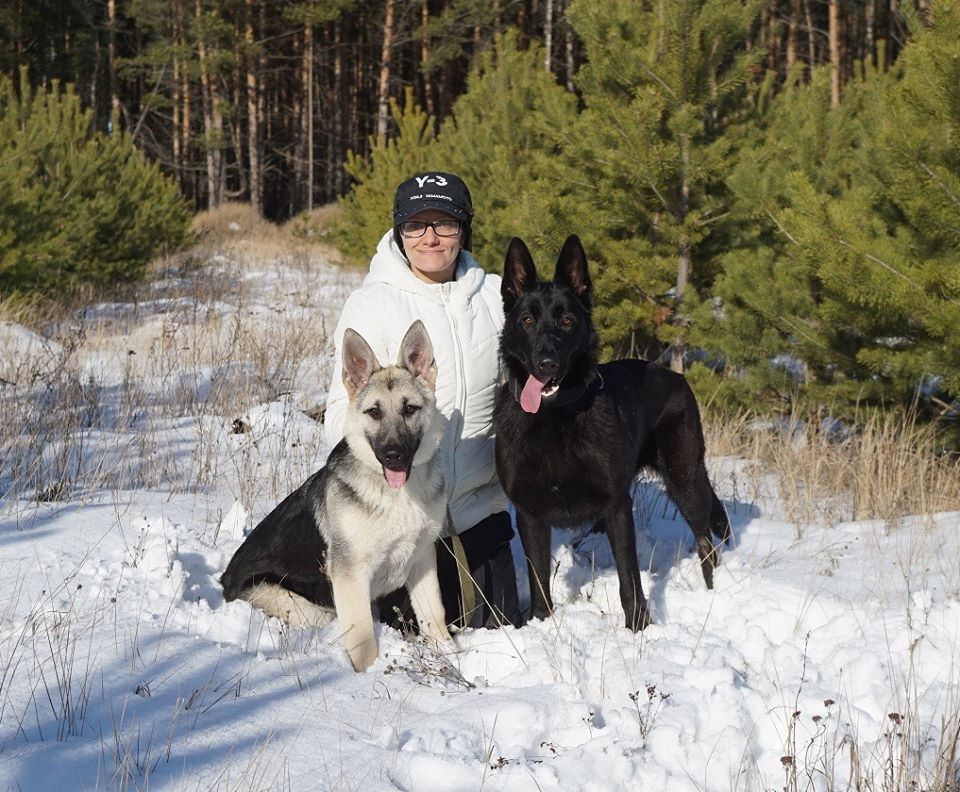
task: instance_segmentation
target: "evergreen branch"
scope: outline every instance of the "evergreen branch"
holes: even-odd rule
[[[944,417],[956,410],[956,405],[948,403],[934,395],[928,397],[930,401],[942,409],[941,410],[940,417]]]
[[[914,287],[919,288],[919,285],[906,275],[891,265],[871,254],[866,252],[860,251],[852,244],[841,238],[836,238],[836,242],[842,246],[854,251],[856,253],[881,266],[893,274],[899,277]]]
[[[765,212],[777,227],[792,244],[799,246],[799,242],[786,230],[770,209],[766,209]]]
[[[779,314],[775,315],[765,311],[760,310],[760,312],[772,325],[776,326],[777,321],[781,321],[795,333],[808,341],[811,345],[821,348],[835,357],[837,357],[835,353],[831,348],[828,343],[812,334],[814,327],[812,322],[799,317],[792,318],[786,315]],[[809,332],[801,325],[805,325],[811,330]]]
[[[620,272],[616,277],[620,284],[626,289],[632,291],[645,300],[658,307],[668,308],[672,311],[676,311],[676,299],[663,295],[658,295],[652,294],[635,283],[632,278]]]
[[[647,73],[652,79],[660,84],[663,88],[676,102],[680,103],[680,98],[667,83],[641,61],[639,65],[641,69]]]
[[[925,163],[921,162],[920,166],[927,174],[943,191],[959,208],[960,206],[960,197],[953,193],[938,175]]]
[[[665,212],[671,216],[675,216],[665,195],[663,195],[657,186],[653,181],[649,181],[648,185],[661,203]]]
[[[666,196],[661,192],[656,183],[654,177],[649,168],[644,167],[640,167],[641,180],[646,182],[649,188],[660,202],[665,212],[673,216],[671,206]],[[630,150],[630,142],[627,130],[618,115],[614,119],[617,125],[617,130],[626,147],[626,150]],[[609,161],[599,157],[600,162],[606,162],[615,167],[615,163]]]
[[[149,112],[149,102],[144,102],[142,111],[131,133],[133,139],[137,140],[142,125]],[[160,70],[152,92],[149,96],[155,96],[159,94],[159,90],[166,72],[167,64],[164,62]],[[121,104],[123,114],[126,115],[126,108]]]
[[[706,226],[723,219],[729,216],[732,213],[728,210],[717,215],[711,216],[707,214],[704,214],[699,221],[699,226]]]
[[[900,278],[921,293],[923,290],[921,285],[907,275],[901,272],[891,265],[875,256],[869,253],[857,250],[855,246],[841,238],[837,238],[836,242],[884,268],[894,275]],[[921,301],[920,304],[929,315],[933,315],[933,311],[925,301]],[[945,301],[956,305],[960,305],[960,300],[953,298],[943,298]]]

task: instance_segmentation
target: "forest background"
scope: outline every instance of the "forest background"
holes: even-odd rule
[[[475,203],[474,254],[496,272],[510,236],[523,236],[546,276],[566,234],[580,234],[592,263],[598,321],[605,355],[639,355],[683,369],[702,397],[719,407],[815,412],[851,420],[877,409],[903,409],[939,426],[941,448],[960,446],[960,7],[958,0],[499,0],[487,4],[448,0],[10,0],[0,12],[0,292],[18,298],[90,284],[100,289],[143,277],[152,259],[187,242],[190,214],[236,200],[272,221],[289,220],[303,237],[326,235],[350,258],[365,262],[385,228],[398,181],[423,168],[456,171],[470,184]],[[333,223],[319,222],[313,209],[335,200],[340,204]]]

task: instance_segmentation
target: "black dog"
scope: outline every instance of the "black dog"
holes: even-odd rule
[[[710,485],[704,463],[704,442],[698,408],[693,393],[681,375],[641,360],[622,360],[597,365],[597,337],[591,320],[591,285],[584,249],[574,234],[564,243],[552,282],[539,282],[531,255],[520,238],[510,240],[501,290],[506,315],[500,350],[508,379],[498,393],[494,416],[497,470],[505,491],[516,508],[519,531],[528,562],[533,617],[543,618],[552,611],[549,581],[551,527],[570,527],[591,523],[607,533],[618,570],[620,595],[627,626],[637,631],[650,623],[639,572],[630,488],[635,475],[643,467],[655,468],[666,483],[666,489],[695,534],[704,581],[712,589],[713,571],[720,559],[710,533],[727,542],[731,530],[725,510]]]

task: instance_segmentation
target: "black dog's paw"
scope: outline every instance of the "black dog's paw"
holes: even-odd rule
[[[644,604],[633,616],[627,615],[625,622],[625,626],[635,632],[640,632],[652,623],[652,621],[648,607]]]
[[[700,538],[697,542],[698,555],[700,559],[702,572],[706,587],[709,591],[713,589],[713,571],[720,565],[720,555],[719,550],[709,538]]]

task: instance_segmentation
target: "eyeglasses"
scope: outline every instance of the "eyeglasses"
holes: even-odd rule
[[[399,229],[402,236],[409,238],[417,238],[421,237],[425,234],[428,227],[432,228],[438,237],[454,237],[459,235],[461,230],[461,225],[459,221],[450,219],[443,219],[429,222],[419,221],[407,221],[399,223]]]

